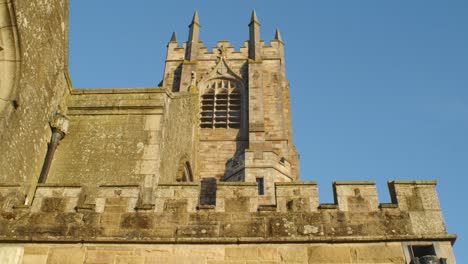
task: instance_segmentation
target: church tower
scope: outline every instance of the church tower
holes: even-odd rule
[[[278,30],[268,46],[260,37],[260,22],[254,10],[249,23],[249,39],[238,51],[227,41],[219,41],[211,51],[199,39],[201,29],[198,12],[195,13],[189,27],[189,38],[181,48],[178,44],[174,35],[169,42],[163,83],[163,87],[177,93],[190,92],[198,94],[199,98],[197,131],[198,137],[198,149],[196,157],[196,178],[214,177],[220,181],[241,182],[258,182],[260,192],[265,193],[266,200],[273,198],[273,186],[275,182],[291,182],[299,179],[299,167],[298,156],[293,140],[290,110],[289,85],[285,75],[284,44]]]

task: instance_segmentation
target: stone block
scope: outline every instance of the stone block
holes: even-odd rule
[[[164,208],[164,212],[171,213],[186,213],[188,212],[187,207],[188,204],[186,199],[181,200],[173,199],[167,199],[169,200],[165,200]]]
[[[145,262],[145,260],[143,256],[122,256],[119,255],[115,256],[115,264],[144,264]]]
[[[130,213],[122,215],[122,219],[120,225],[121,228],[128,229],[148,229],[153,228],[154,224],[154,219],[153,215],[146,214],[142,213]]]
[[[102,215],[100,219],[100,225],[106,228],[111,227],[115,228],[119,226],[121,221],[121,214],[117,213],[107,213]]]
[[[48,256],[46,255],[24,255],[22,264],[47,264],[47,260]]]
[[[282,262],[291,263],[305,263],[308,261],[308,257],[307,248],[304,246],[299,245],[293,246],[294,245],[290,245],[288,246],[282,246],[278,247],[278,253],[279,257]]]
[[[182,237],[217,237],[219,234],[219,226],[217,225],[190,225],[186,226],[182,226],[177,228],[177,230],[176,235]]]
[[[321,245],[311,246],[307,247],[307,258],[308,263],[315,263],[319,264],[328,263],[340,264],[347,263],[353,263],[352,260],[350,248],[337,245],[335,246],[328,246],[323,244]]]
[[[89,250],[88,248],[86,255],[86,264],[114,264],[115,252],[110,251],[96,250]]]
[[[362,245],[350,246],[350,251],[353,258],[353,262],[362,263],[405,263],[405,258],[403,253],[402,246],[398,243],[383,243],[381,244]]]
[[[51,248],[49,252],[47,264],[65,264],[63,263],[72,264],[82,264],[84,263],[85,255],[85,248],[81,247],[60,247],[55,248]]]
[[[104,209],[104,213],[126,213],[128,209],[128,207],[126,206],[105,206]]]
[[[214,245],[206,245],[202,246],[198,245],[192,245],[189,250],[187,247],[183,246],[175,247],[174,251],[174,255],[183,255],[192,256],[200,258],[204,258],[208,260],[223,260],[225,256],[225,251],[224,246]]]
[[[259,260],[264,261],[279,261],[280,259],[277,247],[265,246],[260,246],[258,252]]]
[[[161,116],[159,115],[148,115],[147,117],[146,115],[144,129],[147,130],[154,130],[152,131],[160,130],[161,122]]]
[[[246,197],[239,197],[237,198],[226,198],[225,201],[225,211],[228,212],[249,212],[250,208],[250,198]]]
[[[235,223],[237,222],[225,223],[222,224],[220,232],[220,236],[225,237],[265,237],[266,235],[265,225],[264,225],[263,221],[245,221],[247,222]]]
[[[66,202],[67,202],[64,198],[48,197],[44,197],[42,200],[41,211],[44,212],[48,213],[59,212],[64,212],[65,210]]]
[[[241,260],[250,260],[257,261],[259,257],[259,250],[257,246],[239,246],[237,247],[226,247],[225,252],[225,259],[228,260],[234,260],[238,261]]]
[[[22,260],[24,251],[24,248],[21,246],[0,246],[0,263],[5,264],[20,264]]]

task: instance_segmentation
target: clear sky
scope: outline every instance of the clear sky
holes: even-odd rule
[[[274,36],[275,27],[280,29],[285,43],[287,75],[290,82],[295,142],[301,156],[301,179],[318,181],[321,202],[332,202],[332,180],[372,180],[377,182],[381,202],[390,202],[386,181],[394,179],[435,179],[439,181],[438,190],[449,233],[459,234],[454,250],[460,264],[468,261],[468,190],[468,0],[439,1],[425,0],[383,0],[259,1],[199,1],[189,0],[165,1],[143,0],[71,0],[70,69],[73,82],[76,88],[113,87],[135,87],[156,86],[162,78],[167,43],[173,30],[177,32],[179,44],[187,40],[188,26],[195,9],[199,11],[202,26],[201,37],[207,47],[215,46],[217,40],[229,40],[238,48],[248,37],[248,23],[252,9],[256,9],[260,21],[262,38],[269,42]]]

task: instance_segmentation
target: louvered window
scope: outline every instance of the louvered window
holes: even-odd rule
[[[205,89],[201,99],[201,122],[200,124],[201,128],[240,128],[241,116],[241,95],[239,82],[227,79],[217,79],[210,82]]]

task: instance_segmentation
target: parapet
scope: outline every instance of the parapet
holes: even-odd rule
[[[160,184],[156,189],[146,188],[136,185],[104,185],[94,188],[85,188],[79,185],[60,186],[47,184],[39,185],[31,205],[23,205],[15,186],[0,186],[0,237],[11,241],[87,241],[91,242],[116,241],[136,242],[141,241],[185,242],[258,241],[268,242],[303,241],[340,242],[368,241],[445,240],[454,241],[456,236],[447,234],[435,189],[436,181],[390,181],[389,186],[393,201],[390,205],[379,203],[374,182],[334,182],[335,204],[319,204],[317,182],[292,182],[275,184],[276,204],[261,204],[256,183],[218,182],[205,188],[199,183]],[[201,190],[207,195],[214,195],[215,199],[200,203]]]
[[[248,60],[248,50],[249,42],[245,40],[244,46],[237,48],[231,45],[230,41],[224,40],[219,40],[215,46],[211,48],[204,46],[203,42],[199,41],[198,53],[196,60],[203,61],[211,60],[216,61],[220,55],[220,50],[221,48],[230,61],[241,60]],[[261,44],[261,56],[263,60],[277,60],[282,59],[283,53],[283,44],[277,40],[271,40],[268,46],[262,39]],[[186,42],[180,47],[177,42],[170,42],[168,46],[166,62],[177,61],[184,61],[184,58],[186,50]]]

